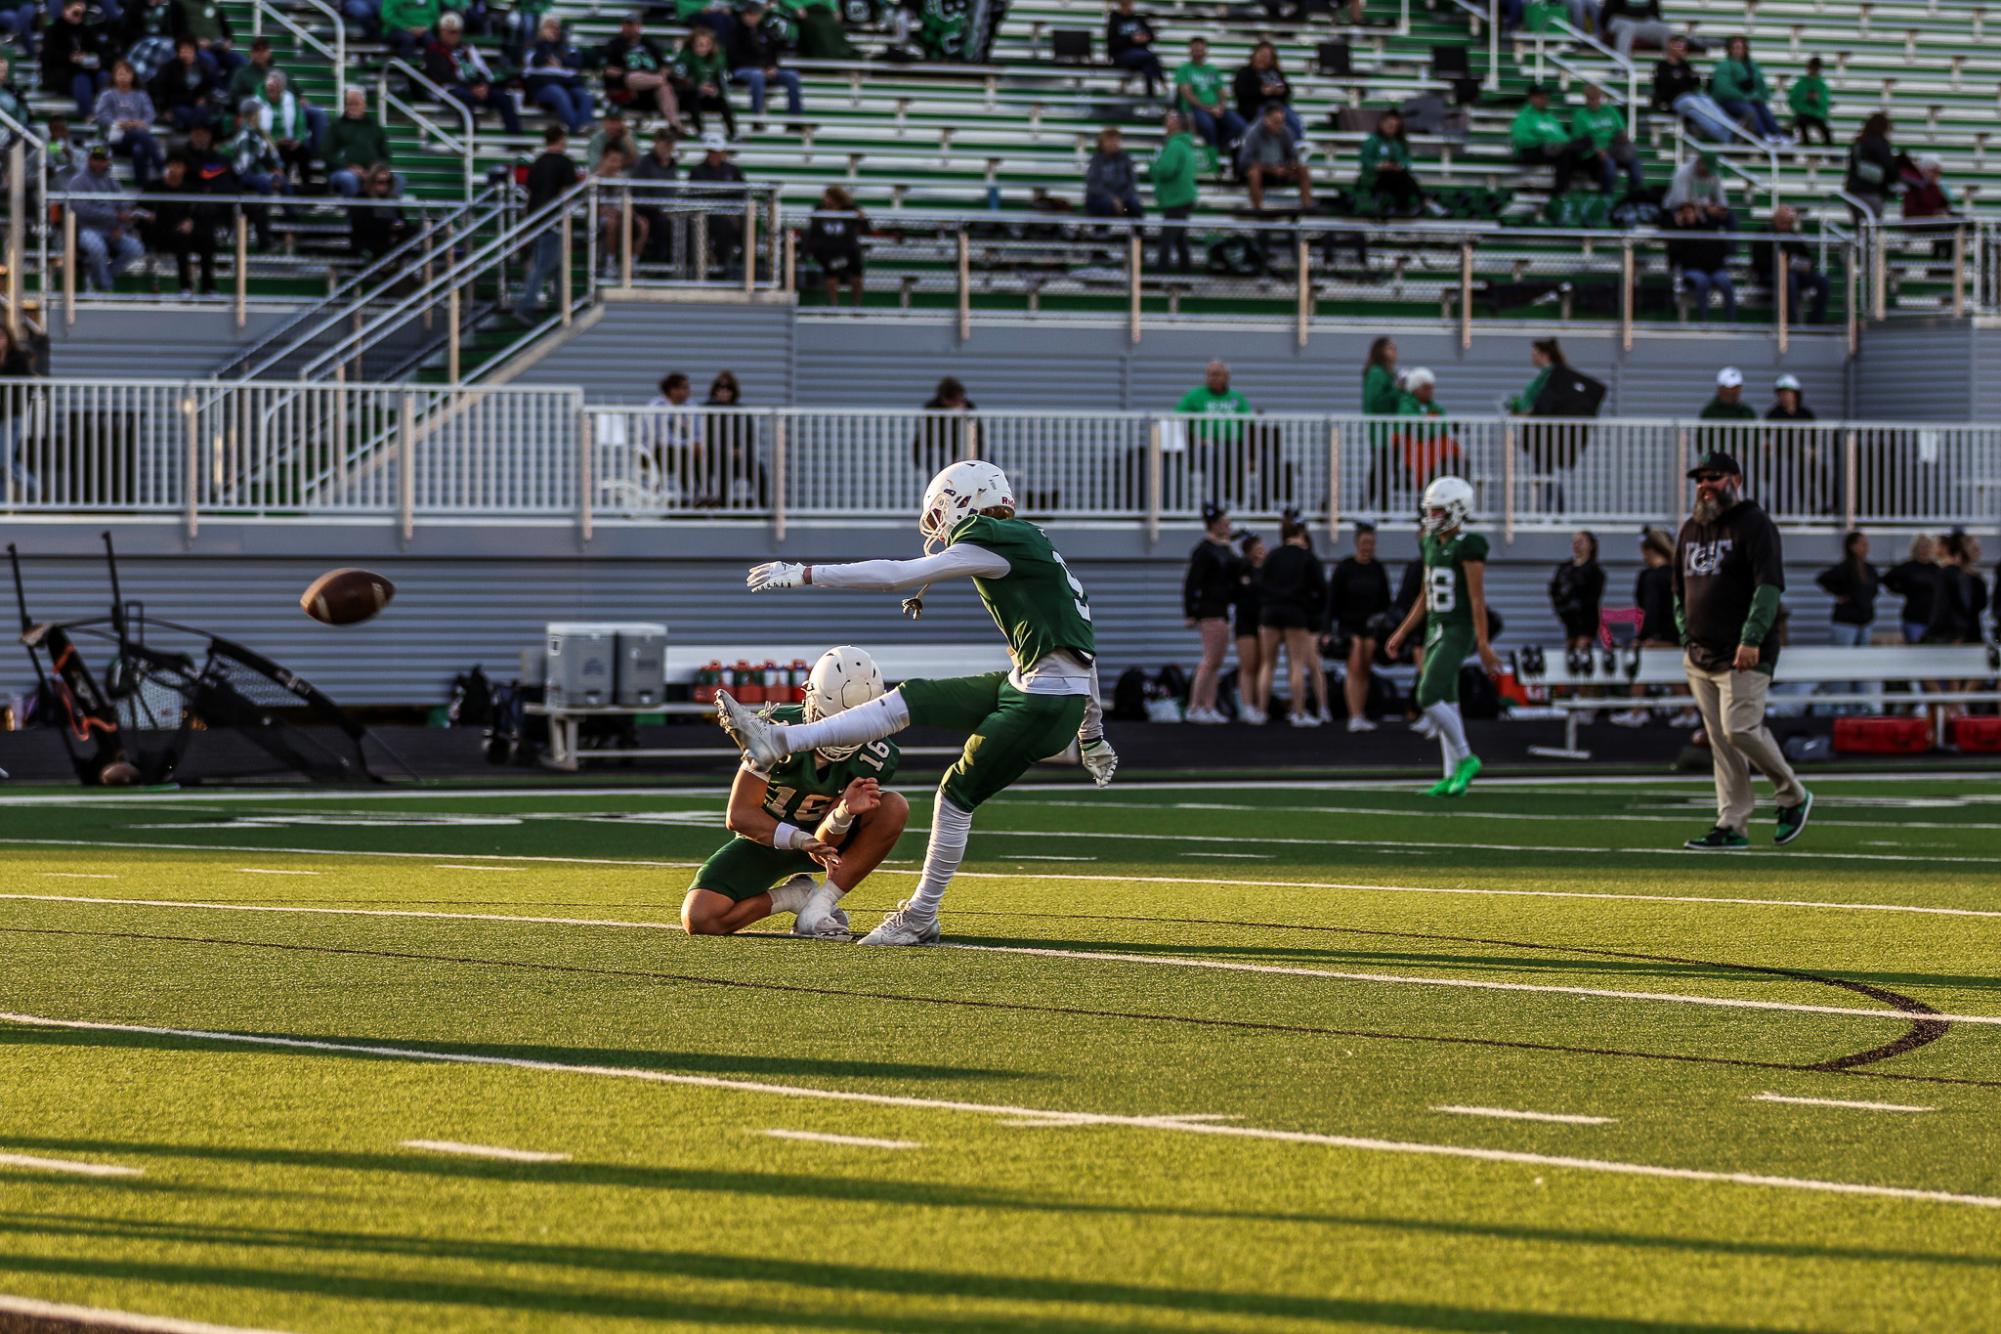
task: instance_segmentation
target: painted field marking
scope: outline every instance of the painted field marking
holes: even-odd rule
[[[401,1146],[446,1154],[493,1159],[525,1163],[554,1163],[570,1161],[571,1156],[563,1153],[542,1152],[440,1140],[413,1139],[401,1142]]]
[[[0,1314],[92,1329],[104,1329],[123,1334],[283,1334],[276,1330],[229,1326],[115,1310],[49,1302],[3,1294],[0,1298]]]
[[[112,880],[120,878],[118,874],[108,873],[45,872],[37,873],[43,878],[87,879]]]
[[[1462,1145],[1389,1140],[1154,1116],[1117,1115],[822,1088],[624,1067],[580,1065],[444,1050],[341,1042],[219,1031],[53,1018],[0,1012],[0,1022],[77,1031],[117,1032],[310,1052],[327,1052],[423,1062],[518,1069],[855,1104],[1100,1125],[1336,1148],[1356,1151],[1459,1159],[1668,1180],[1737,1185],[2001,1209],[2001,1197],[1949,1191],[1521,1152]]]
[[[1189,850],[1180,854],[1185,858],[1228,859],[1263,860],[1275,859],[1275,854],[1241,853],[1217,851]]]
[[[314,870],[298,870],[259,868],[236,868],[238,873],[249,874],[287,876],[317,876],[321,872]]]
[[[1432,819],[1438,811],[1334,805],[1312,806],[1214,802],[1124,802],[1093,799],[1088,800],[1088,807],[1167,813],[1175,811],[1200,811],[1249,814],[1299,814],[1335,817],[1357,816]],[[1844,819],[1839,822],[1842,829],[1922,829],[1984,831],[2001,830],[2001,823],[1930,821],[1877,821]],[[1518,812],[1495,812],[1455,805],[1450,812],[1452,822],[1476,820],[1544,823],[1576,817]],[[1594,822],[1690,825],[1690,816],[1619,813],[1593,813],[1589,818]],[[1078,802],[1049,799],[1003,799],[993,804],[1010,807],[1053,806],[1076,810]],[[1868,843],[1872,846],[1904,846],[1894,840]],[[1829,806],[1844,804],[1830,798]]]
[[[128,1178],[144,1176],[143,1169],[111,1164],[104,1164],[45,1158],[36,1156],[10,1153],[0,1153],[0,1165],[28,1169],[106,1178]]]
[[[1018,861],[1075,862],[1097,862],[1099,858],[1092,856],[1073,856],[1038,854],[1016,854],[1011,860]]]
[[[1165,956],[1110,950],[1087,950],[945,941],[934,948],[1042,957],[1383,984],[1530,993],[1885,1020],[1908,1023],[1915,1020],[2001,1026],[2001,1015],[1973,1015],[1827,1005],[1699,995],[1461,978],[1449,978]],[[2,893],[0,899],[207,911],[487,922],[622,930],[681,931],[679,923],[421,910],[343,908],[278,904],[237,904],[203,901],[111,899]]]
[[[1100,1124],[1117,1123],[1120,1117],[1099,1117],[1065,1114],[1058,1118],[1038,1116],[1001,1120],[999,1124],[1012,1127],[1042,1128],[1047,1127],[1069,1127]],[[1154,1121],[1181,1123],[1216,1123],[1242,1120],[1241,1115],[1213,1113],[1180,1113],[1148,1118]]]
[[[1460,886],[1424,886],[1306,880],[1240,879],[1180,876],[1055,873],[1041,875],[960,870],[956,879],[999,879],[1135,885],[1191,885],[1204,887],[1329,890],[1378,893],[1570,899],[1725,906],[1803,908],[1845,911],[1904,913],[2001,920],[2001,910],[1921,905],[1693,895],[1633,894],[1604,891],[1513,889]],[[377,849],[349,849],[0,837],[0,845],[141,849],[192,852],[254,852],[337,858],[435,859],[436,853]],[[640,870],[697,868],[703,863],[690,860],[600,858],[520,854],[463,854],[489,861],[555,865],[581,865]],[[0,898],[54,897],[0,894]],[[897,863],[915,865],[914,859],[896,859]]]
[[[1431,1107],[1432,1111],[1461,1115],[1501,1119],[1589,1126],[1616,1124],[1617,1118],[1587,1115],[1562,1114],[1466,1105],[1439,1105]]]
[[[436,864],[432,869],[460,871],[505,873],[516,873],[528,868],[506,866],[460,864]]]
[[[1937,1107],[1868,1101],[1780,1095],[1769,1091],[1754,1096],[1751,1100],[1770,1103],[1906,1113],[1924,1113],[1936,1111]]]
[[[755,1132],[764,1136],[784,1140],[823,1143],[847,1147],[870,1148],[889,1150],[905,1150],[923,1147],[922,1143],[915,1141],[884,1139],[776,1128],[768,1128]]]

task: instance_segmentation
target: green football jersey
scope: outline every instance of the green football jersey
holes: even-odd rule
[[[1067,648],[1089,661],[1095,657],[1095,638],[1087,594],[1039,527],[1024,520],[972,515],[953,528],[949,543],[969,542],[1005,557],[1011,572],[1001,579],[974,578],[976,590],[1008,642],[1016,667],[1025,671],[1050,653]]]
[[[1489,548],[1485,537],[1462,530],[1448,542],[1427,534],[1421,540],[1421,550],[1426,572],[1425,585],[1427,639],[1449,632],[1472,632],[1472,610],[1464,566],[1467,562],[1487,560]]]
[[[897,743],[884,739],[865,744],[848,757],[822,766],[815,752],[808,751],[787,756],[766,775],[768,784],[763,805],[767,815],[809,831],[831,810],[851,781],[870,777],[885,785],[895,773],[900,753]],[[803,705],[783,705],[764,710],[765,715],[777,723],[796,723],[804,721]]]

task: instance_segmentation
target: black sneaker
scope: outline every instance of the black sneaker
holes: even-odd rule
[[[1782,846],[1796,839],[1804,830],[1808,822],[1813,802],[1812,792],[1807,791],[1799,805],[1778,808],[1774,843]]]
[[[1705,851],[1730,850],[1744,850],[1751,845],[1747,836],[1719,826],[1699,838],[1687,840],[1684,844],[1685,849]]]

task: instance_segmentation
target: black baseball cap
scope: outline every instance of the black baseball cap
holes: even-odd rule
[[[1714,472],[1729,476],[1742,476],[1742,470],[1737,460],[1730,454],[1720,451],[1711,451],[1698,459],[1687,475],[1690,480],[1697,479],[1698,474],[1705,472]]]

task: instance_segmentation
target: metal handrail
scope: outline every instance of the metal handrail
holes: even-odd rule
[[[35,157],[39,198],[44,202],[37,210],[36,226],[37,270],[43,304],[47,305],[49,264],[49,228],[46,224],[46,201],[49,195],[48,142],[32,128],[0,110],[0,126],[23,140]],[[29,220],[24,216],[21,223],[25,227]]]
[[[331,62],[336,82],[335,107],[343,105],[346,80],[346,35],[344,17],[322,0],[291,0],[319,11],[333,27],[335,43],[332,51],[317,37],[268,0],[256,0],[253,9],[253,34],[261,34],[263,17],[268,9],[271,16],[303,45],[311,47]]]
[[[417,125],[420,130],[438,140],[448,151],[457,153],[462,157],[465,198],[471,199],[473,191],[476,126],[472,111],[421,72],[400,58],[391,58],[378,70],[377,93],[378,122],[385,125],[388,110],[392,105]],[[400,73],[433,96],[434,100],[455,110],[463,124],[463,139],[456,139],[424,113],[389,90],[388,79],[392,71]]]
[[[400,276],[406,261],[422,250],[459,245],[461,223],[468,232],[485,220],[465,221],[472,212],[493,202],[501,187],[491,185],[476,198],[459,204],[437,221],[432,232],[415,235],[347,278],[322,303],[302,309],[246,350],[240,352],[215,373],[215,379],[254,379],[330,326],[348,320],[355,308],[378,298],[385,286],[362,293],[363,286],[377,283],[387,274]],[[302,335],[299,330],[310,322],[315,327]],[[282,343],[277,352],[266,352]]]
[[[1779,161],[1777,147],[1758,138],[1734,122],[1725,121],[1734,136],[1763,151],[1767,156],[1770,176],[1766,187],[1772,207],[1776,207],[1780,200]],[[1686,124],[1677,116],[1675,166],[1678,171],[1683,161],[1685,152],[1692,143]],[[1724,153],[1718,153],[1718,161],[1756,189],[1758,185],[1757,178]],[[1697,151],[1715,151],[1706,147]]]

